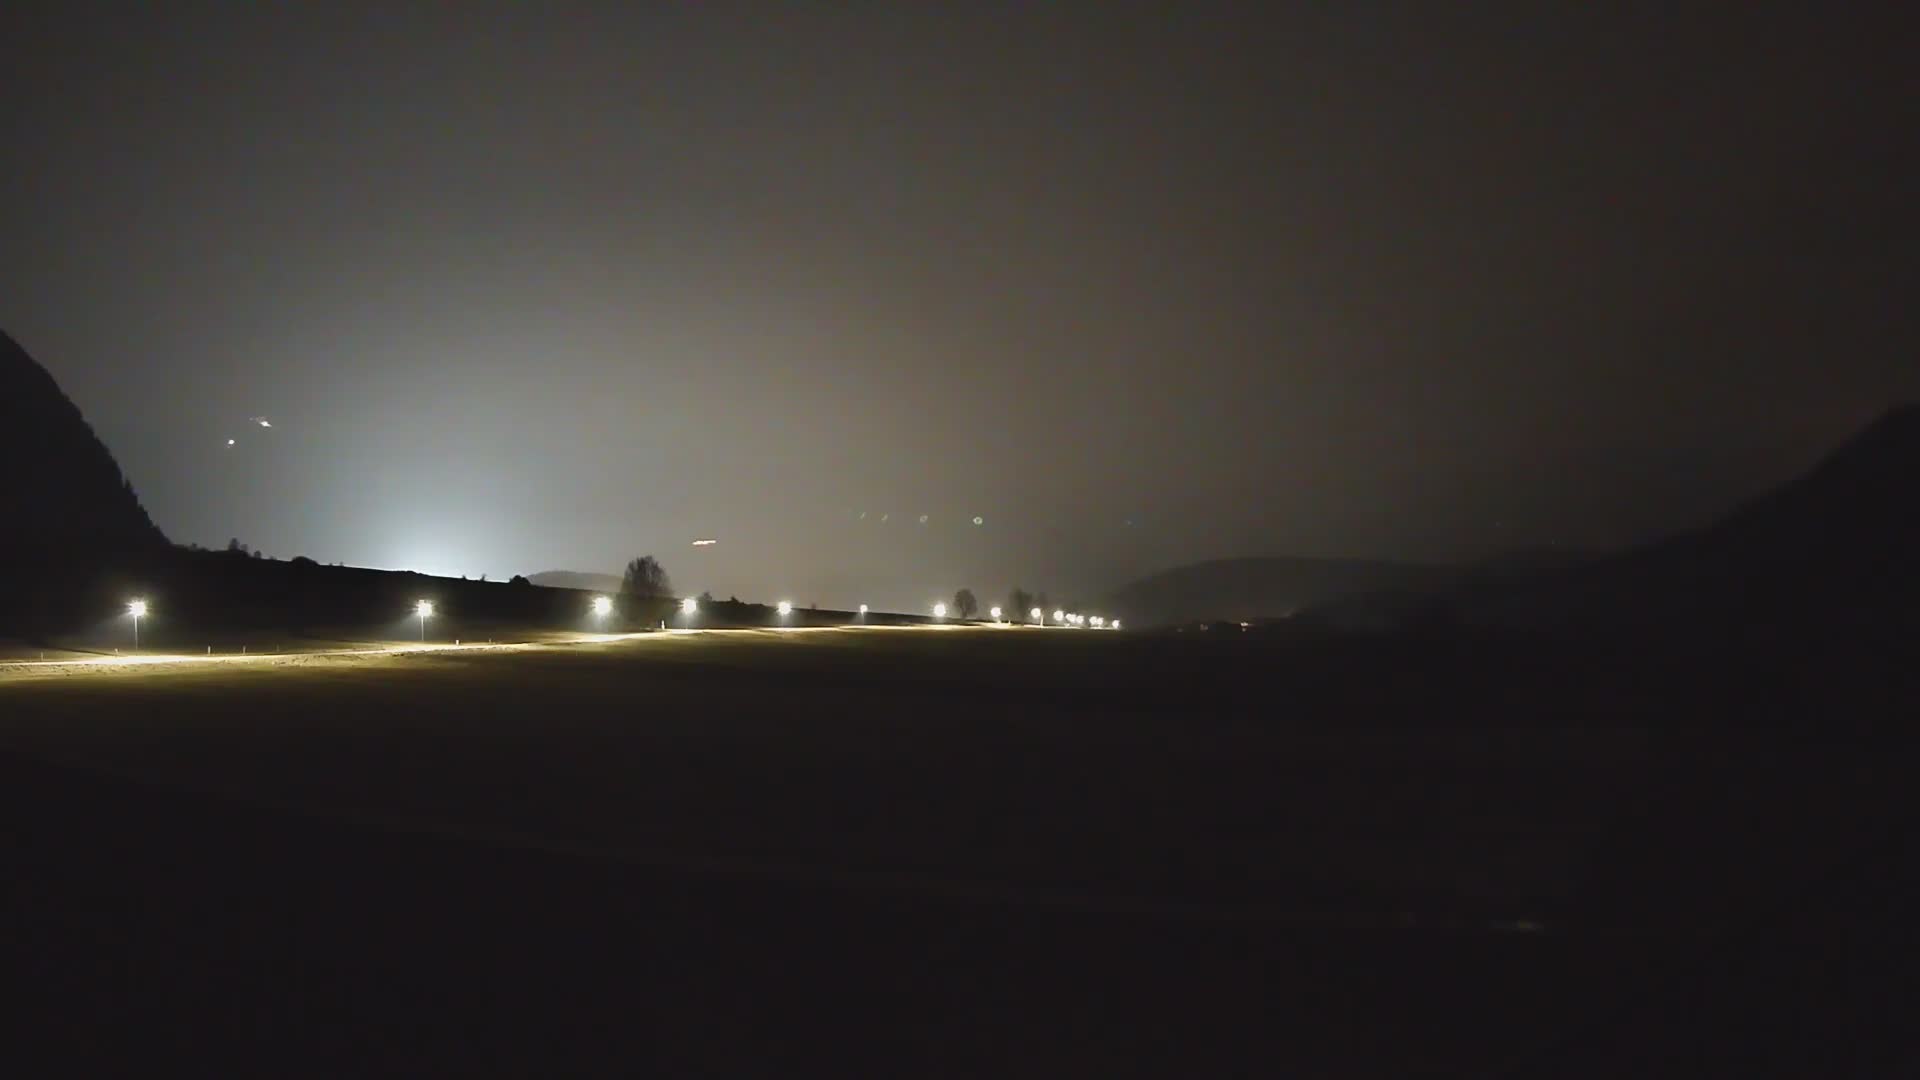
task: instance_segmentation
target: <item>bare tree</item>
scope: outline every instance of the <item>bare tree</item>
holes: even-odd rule
[[[972,619],[978,610],[978,602],[970,589],[963,587],[956,592],[953,598],[952,605],[959,617],[963,619]]]
[[[657,598],[672,595],[671,581],[661,565],[652,555],[646,555],[631,560],[625,569],[621,591],[623,596],[635,598]]]

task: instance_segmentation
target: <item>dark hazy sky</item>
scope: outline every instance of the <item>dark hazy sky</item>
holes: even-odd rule
[[[421,4],[14,4],[0,14],[0,323],[55,373],[120,458],[161,526],[178,541],[242,538],[276,555],[457,573],[609,568],[649,550],[690,590],[901,605],[967,584],[994,596],[1016,581],[1066,594],[1181,561],[1237,554],[1334,554],[1443,559],[1543,543],[1606,546],[1693,521],[1789,472],[1894,400],[1920,396],[1910,198],[1896,164],[1916,131],[1910,42],[1887,15],[1835,15],[1845,5],[1452,3],[1204,4]]]

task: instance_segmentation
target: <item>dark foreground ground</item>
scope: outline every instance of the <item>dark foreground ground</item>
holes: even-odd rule
[[[1907,922],[1916,889],[1901,676],[1836,665],[1636,660],[1555,649],[1485,656],[1484,646],[1212,640],[1012,631],[874,631],[681,637],[568,650],[0,681],[0,815],[9,863],[0,899],[15,1048],[52,1047],[74,1068],[173,1064],[274,1073],[537,1071],[736,1075],[825,1070],[898,1075],[1903,1075],[1920,1061],[1907,1021],[1920,990],[1920,942]]]

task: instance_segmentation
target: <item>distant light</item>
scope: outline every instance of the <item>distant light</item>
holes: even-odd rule
[[[1092,626],[1099,627],[1103,625],[1104,621],[1103,617],[1097,616],[1093,616],[1090,620]]]
[[[692,541],[692,546],[707,546],[717,544],[717,539],[711,538],[700,538]]]
[[[972,518],[972,524],[976,526],[980,526],[984,524],[984,520],[983,517],[977,515]]]
[[[945,618],[947,613],[947,605],[942,602],[938,602],[933,605],[933,614],[935,618]]]
[[[691,597],[687,597],[682,600],[680,607],[682,614],[689,615],[695,614],[698,610],[698,603],[697,598]]]
[[[261,428],[271,428],[272,426],[270,422],[264,417],[259,417],[255,420]]]
[[[148,611],[148,604],[142,599],[136,599],[129,602],[127,609],[127,613],[134,618],[138,619],[147,615]]]
[[[232,438],[228,438],[226,441],[226,445],[230,447],[236,445],[236,440]]]
[[[1029,612],[1032,621],[1037,622],[1043,621],[1043,613],[1040,608],[1036,607]]]
[[[1056,609],[1052,614],[1052,618],[1057,624],[1065,621],[1066,617],[1061,610]]]
[[[993,619],[998,622],[1002,616],[1002,608],[998,606],[990,607],[989,615]]]
[[[1110,625],[1111,629],[1117,630],[1121,629],[1121,621],[1118,619],[1113,619]]]
[[[599,616],[604,616],[610,613],[612,609],[612,601],[607,596],[595,596],[591,603],[591,608],[594,615]]]
[[[434,615],[434,606],[432,602],[428,600],[423,599],[416,602],[415,613],[422,618]]]
[[[777,613],[782,616],[790,615],[792,611],[792,606],[791,602],[783,600],[778,603],[777,608]]]
[[[869,610],[868,604],[863,603],[858,606],[858,613],[863,616],[867,614]]]

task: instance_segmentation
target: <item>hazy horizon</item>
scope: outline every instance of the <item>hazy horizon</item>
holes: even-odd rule
[[[277,556],[498,578],[550,569],[612,572],[634,554],[655,553],[687,592],[905,606],[968,587],[1088,594],[1173,565],[1252,554],[1453,562],[1538,546],[1608,549],[1701,522],[1791,476],[1894,402],[1920,398],[1900,174],[1899,36],[1877,16],[1615,5],[1129,10],[1094,4],[761,11],[706,6],[586,5],[567,9],[211,5],[145,12],[78,4],[12,7],[0,16],[12,165],[0,180],[0,321],[79,404],[170,538],[217,547],[233,536]]]

